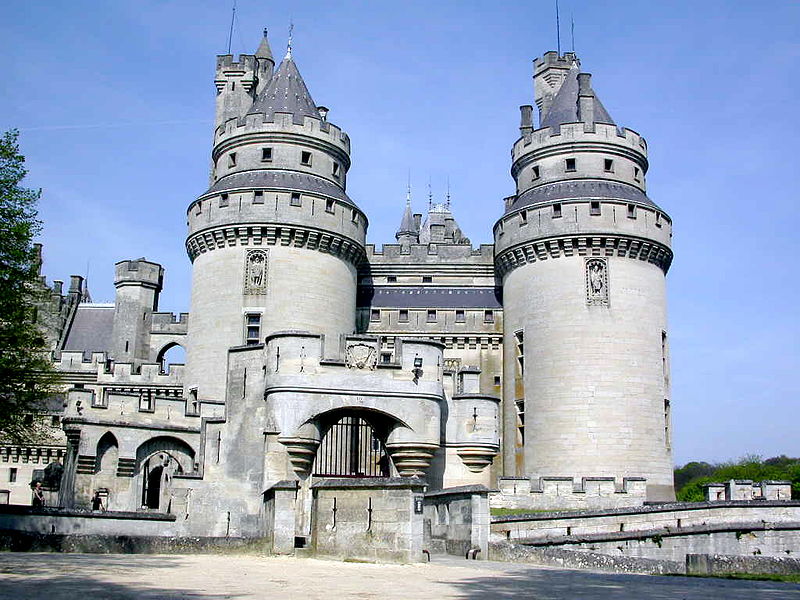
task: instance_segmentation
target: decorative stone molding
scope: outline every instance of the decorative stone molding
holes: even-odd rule
[[[499,452],[499,447],[495,445],[470,445],[457,448],[457,454],[468,469],[473,472],[480,472],[492,463],[493,459]]]
[[[356,343],[347,346],[345,360],[346,366],[351,369],[368,370],[375,370],[377,363],[377,352],[375,347],[364,343]]]
[[[438,446],[429,444],[397,443],[393,444],[386,444],[386,448],[396,469],[401,477],[425,477],[427,471],[430,466],[431,461]]]
[[[320,441],[312,439],[295,437],[287,438],[282,437],[277,440],[286,447],[293,468],[298,475],[304,475],[310,472]]]
[[[666,273],[672,261],[673,255],[672,251],[660,243],[645,239],[623,236],[609,235],[583,236],[543,239],[525,243],[500,251],[495,260],[496,268],[500,276],[504,276],[516,268],[526,264],[553,258],[576,256],[618,256],[645,261],[655,264]]]
[[[268,249],[254,249],[247,250],[245,260],[245,271],[244,294],[251,295],[266,294],[267,288]]]
[[[325,231],[293,225],[232,225],[215,227],[191,234],[186,242],[187,253],[192,261],[200,254],[220,248],[239,245],[244,246],[290,246],[315,250],[337,256],[352,263],[356,268],[364,259],[364,248],[354,240]]]

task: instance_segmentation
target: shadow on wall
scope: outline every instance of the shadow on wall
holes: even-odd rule
[[[144,583],[127,583],[118,581],[129,575],[131,579],[146,581],[148,577],[142,577],[142,573],[160,569],[169,569],[177,566],[182,558],[165,556],[151,557],[135,556],[83,555],[79,556],[80,566],[76,568],[76,555],[44,555],[34,560],[24,556],[11,554],[0,557],[0,572],[5,573],[0,579],[0,598],[13,598],[17,600],[39,600],[45,595],[55,600],[86,597],[107,600],[140,600],[144,598],[179,598],[183,600],[213,600],[234,599],[241,596],[233,594],[220,595],[193,591],[180,587],[162,588]],[[107,580],[112,577],[118,580],[113,582]]]
[[[459,591],[459,599],[468,600],[539,598],[590,598],[594,600],[673,600],[681,598],[723,598],[727,600],[750,600],[754,598],[773,600],[795,597],[800,593],[800,585],[782,583],[716,579],[695,577],[603,574],[579,571],[566,571],[509,565],[495,575],[489,575],[452,582],[442,581]]]

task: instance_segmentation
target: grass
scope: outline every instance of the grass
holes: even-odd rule
[[[542,513],[557,512],[553,510],[537,509],[528,509],[506,508],[491,508],[490,511],[491,516],[503,516],[518,515]]]

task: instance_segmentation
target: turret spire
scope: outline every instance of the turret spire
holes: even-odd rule
[[[294,28],[293,22],[290,22],[288,39],[287,46],[287,51],[285,59],[291,59],[292,57],[293,28]]]
[[[257,59],[266,59],[274,62],[273,56],[268,40],[268,30],[265,28],[263,31],[263,36],[259,46],[255,54]]]

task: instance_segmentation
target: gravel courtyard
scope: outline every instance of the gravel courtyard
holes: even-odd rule
[[[435,558],[433,563],[413,565],[381,565],[247,555],[100,555],[13,553],[0,553],[0,600],[101,600],[166,599],[197,600],[290,598],[304,600],[351,598],[384,600],[447,599],[485,600],[490,598],[539,599],[589,598],[594,599],[641,600],[712,598],[717,600],[800,598],[800,585],[760,582],[607,574],[551,569],[514,564],[464,561],[456,558]]]

